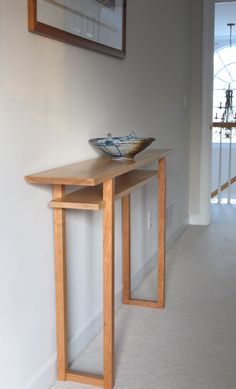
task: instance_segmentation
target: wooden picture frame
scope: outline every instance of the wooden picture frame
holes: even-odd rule
[[[82,9],[73,8],[67,5],[61,0],[28,0],[28,27],[29,31],[38,34],[70,44],[74,45],[105,54],[120,58],[124,58],[126,54],[126,16],[127,0],[90,0],[90,6],[89,13]],[[94,13],[98,11],[98,6],[103,12],[103,19],[101,19],[101,10],[99,14],[99,19],[96,19],[90,11],[94,5]],[[75,29],[74,24],[85,26],[86,22],[87,20],[87,32],[83,32],[82,28]],[[60,17],[53,17],[54,10]],[[62,20],[60,28],[55,24],[60,23],[60,19]],[[92,31],[91,35],[88,29],[89,24]],[[68,25],[65,24],[66,16],[68,19]],[[73,27],[78,33],[74,33]],[[73,26],[71,24],[71,19],[73,21]],[[119,22],[119,25],[113,25]],[[119,17],[115,17],[118,13]],[[112,14],[114,12],[114,18]]]

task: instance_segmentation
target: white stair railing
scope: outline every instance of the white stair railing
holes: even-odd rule
[[[213,122],[213,128],[219,128],[219,147],[218,170],[218,178],[217,189],[212,192],[212,198],[217,196],[217,202],[220,204],[222,201],[222,190],[228,189],[227,199],[227,203],[230,204],[232,200],[231,195],[231,186],[235,181],[235,177],[232,177],[232,147],[233,129],[236,128],[236,122]],[[227,170],[227,176],[223,175],[227,178],[227,182],[223,183],[222,184],[223,168],[223,163],[228,163]],[[225,159],[225,155],[223,156],[223,144],[228,144],[228,160]],[[222,142],[226,137],[230,142]],[[225,172],[225,165],[224,170]]]

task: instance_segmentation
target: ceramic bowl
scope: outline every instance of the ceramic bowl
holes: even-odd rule
[[[127,136],[118,137],[114,137],[110,134],[103,138],[94,138],[89,140],[89,142],[97,147],[112,158],[116,160],[133,159],[136,154],[137,154],[149,146],[156,138],[149,137],[145,138],[137,136],[133,133]]]

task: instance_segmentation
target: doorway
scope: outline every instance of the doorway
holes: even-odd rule
[[[211,187],[211,202],[221,204],[236,204],[236,13],[236,0],[229,2],[215,2],[214,7],[215,26],[214,30],[213,91],[213,117],[211,159],[212,176]]]
[[[208,225],[211,221],[211,205],[210,201],[212,192],[212,143],[213,103],[213,84],[214,76],[213,72],[214,44],[215,4],[231,4],[236,2],[236,0],[203,0],[203,37],[202,44],[203,42],[202,59],[202,88],[201,121],[201,151],[200,156],[201,160],[200,169],[200,191],[199,214],[199,224]]]

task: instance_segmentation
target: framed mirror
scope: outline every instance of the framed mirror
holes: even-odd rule
[[[28,0],[28,25],[29,31],[67,43],[110,55],[121,58],[125,58],[126,40],[126,0]]]

